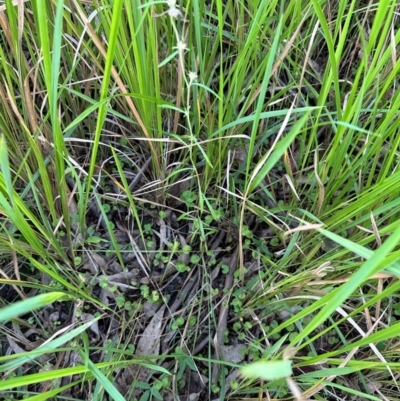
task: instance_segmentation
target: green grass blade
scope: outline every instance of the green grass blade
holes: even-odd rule
[[[111,27],[106,60],[100,95],[100,103],[99,107],[93,146],[91,150],[91,155],[88,173],[86,190],[85,209],[88,203],[89,196],[91,192],[92,180],[97,159],[97,154],[103,126],[106,116],[106,104],[102,101],[107,97],[110,86],[111,71],[113,66],[115,53],[117,45],[117,37],[119,25],[121,18],[122,7],[124,2],[123,0],[115,0],[113,3],[113,7]],[[82,229],[85,221],[81,220]]]
[[[265,177],[268,173],[276,164],[280,160],[284,153],[293,141],[303,127],[307,121],[309,114],[310,113],[306,113],[292,128],[288,134],[277,144],[271,154],[267,153],[259,162],[255,168],[249,181],[249,186],[247,192],[251,194],[260,184]]]
[[[43,294],[21,301],[6,307],[0,310],[0,322],[3,322],[32,311],[36,309],[42,308],[44,306],[51,304],[56,301],[60,301],[73,300],[73,297],[64,293],[58,292],[50,292],[52,293]]]
[[[85,363],[85,367],[87,363],[87,370],[90,371],[97,380],[104,388],[113,400],[118,401],[125,401],[124,397],[110,381],[96,366],[92,361],[87,358],[83,352],[81,352],[81,356]]]
[[[258,99],[250,136],[249,148],[248,151],[249,155],[253,155],[254,151],[255,142],[258,134],[262,111],[265,103],[265,98],[269,83],[272,69],[275,58],[278,53],[278,49],[279,45],[282,26],[282,19],[280,19],[279,23],[276,30],[274,40],[270,50],[267,57],[268,61],[267,62],[259,96],[258,95]],[[249,180],[250,169],[252,162],[252,158],[248,156],[247,160],[246,171],[246,185]],[[263,10],[262,6],[259,11]]]
[[[96,321],[101,318],[99,317],[87,322],[80,326],[66,333],[59,337],[52,340],[37,348],[36,352],[39,350],[44,353],[33,352],[26,356],[21,357],[6,363],[0,366],[0,373],[5,372],[10,369],[14,369],[22,365],[35,359],[41,355],[51,352],[55,349],[60,347],[69,341],[70,341],[86,330]]]
[[[3,177],[6,185],[6,189],[12,206],[14,206],[14,199],[13,194],[14,192],[12,182],[8,153],[6,141],[3,134],[0,134],[0,166]]]
[[[383,269],[382,263],[383,264],[387,256],[400,241],[400,228],[398,228],[382,245],[379,249],[375,251],[373,256],[364,263],[358,271],[351,277],[349,281],[336,289],[327,296],[323,297],[320,301],[324,301],[325,305],[321,310],[296,338],[292,342],[292,344],[296,344],[302,339],[303,339],[322,324],[340,305],[352,295],[355,290],[366,281],[369,277]]]

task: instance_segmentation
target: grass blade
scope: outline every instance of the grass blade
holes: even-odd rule
[[[20,315],[22,315],[32,311],[43,307],[57,301],[73,300],[73,297],[64,293],[58,292],[50,292],[52,293],[43,294],[21,301],[6,307],[0,310],[0,322],[7,321]]]

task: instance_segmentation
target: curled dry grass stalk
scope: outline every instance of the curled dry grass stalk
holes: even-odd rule
[[[245,3],[232,1],[163,2],[58,0],[51,2],[6,0],[0,9],[0,164],[1,356],[3,380],[0,389],[2,398],[40,400],[64,397],[79,399],[242,399],[393,399],[397,398],[399,287],[399,170],[399,7],[395,0],[338,2],[253,0]],[[276,363],[256,366],[257,371],[239,377],[238,364],[262,360]]]

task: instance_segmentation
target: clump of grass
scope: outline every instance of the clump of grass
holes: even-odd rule
[[[399,8],[396,1],[386,0],[372,6],[361,0],[346,2],[289,1],[139,2],[127,0],[85,2],[79,0],[20,2],[5,1],[0,10],[0,178],[1,342],[4,379],[0,391],[6,399],[48,399],[59,397],[102,399],[172,399],[197,395],[202,399],[231,399],[243,397],[389,400],[396,392],[398,313],[399,202],[397,194],[399,152]],[[142,337],[150,325],[160,335],[144,356]],[[255,362],[243,371],[246,377],[238,376],[239,365]]]

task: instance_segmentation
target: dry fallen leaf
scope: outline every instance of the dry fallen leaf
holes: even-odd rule
[[[10,347],[15,354],[24,353],[26,352],[23,348],[18,345],[11,336],[7,335],[6,337],[8,341]],[[27,362],[30,363],[32,362]]]
[[[102,256],[95,252],[91,251],[89,251],[87,255],[84,259],[84,264],[83,262],[82,270],[86,271],[90,271],[93,274],[97,274],[101,271],[102,271],[107,267],[107,263],[106,261]]]
[[[93,321],[92,325],[88,328],[96,335],[97,340],[100,336],[100,333],[98,323],[97,319],[96,321],[94,315],[90,313],[83,313],[80,318],[83,323],[90,322],[88,321]]]
[[[198,401],[201,393],[193,393],[189,395],[187,399],[189,401]]]
[[[226,381],[226,388],[230,388],[231,382],[238,379],[240,376],[240,371],[239,369],[235,369],[227,376]]]
[[[135,356],[139,357],[144,356],[158,355],[160,342],[162,323],[164,312],[166,307],[164,304],[153,317],[144,331],[137,345],[136,350]]]
[[[146,319],[148,319],[155,315],[159,307],[159,305],[157,305],[153,302],[147,301],[145,301],[143,305],[143,312]]]
[[[122,272],[111,275],[101,275],[94,278],[90,277],[90,275],[86,275],[86,282],[91,283],[97,284],[104,280],[111,286],[117,286],[120,292],[125,292],[129,290],[135,289],[137,288],[131,285],[132,281],[136,280],[139,273],[139,269],[133,269],[128,272]],[[110,305],[110,300],[115,300],[115,293],[110,291],[107,287],[101,289],[99,298],[104,304],[108,306]]]
[[[221,355],[224,361],[234,363],[239,363],[244,359],[244,355],[243,352],[246,348],[247,347],[243,344],[238,344],[234,345],[224,345],[220,346]]]
[[[135,355],[137,357],[146,357],[159,355],[164,313],[166,307],[164,304],[153,317],[144,331],[137,345]],[[136,378],[137,382],[147,382],[149,376],[152,370],[137,364],[128,367],[128,369],[131,381]],[[133,392],[133,398],[139,398],[143,391],[141,388],[136,387]],[[160,364],[161,360],[156,362]]]

